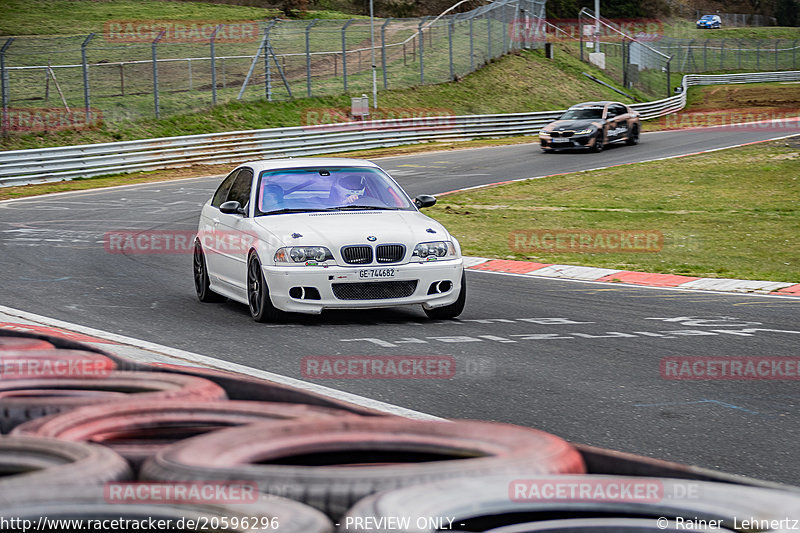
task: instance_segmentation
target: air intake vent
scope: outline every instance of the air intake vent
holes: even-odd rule
[[[332,284],[332,289],[336,298],[342,300],[373,300],[402,298],[410,296],[415,292],[417,285],[417,280],[405,280],[401,281],[372,282],[360,283],[336,283]]]
[[[341,249],[343,259],[346,263],[353,264],[367,264],[372,263],[373,259],[372,250],[371,246],[361,245],[355,246],[346,246]]]

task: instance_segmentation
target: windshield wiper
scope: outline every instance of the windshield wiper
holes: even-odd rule
[[[342,206],[332,207],[325,210],[396,210],[397,208],[374,206],[346,205],[348,206]]]
[[[263,212],[257,216],[271,215],[274,214],[292,213],[315,212],[321,212],[326,211],[329,209],[313,208],[286,208],[267,212]]]

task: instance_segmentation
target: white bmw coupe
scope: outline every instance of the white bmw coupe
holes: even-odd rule
[[[319,313],[324,309],[386,307],[420,303],[428,317],[436,319],[456,318],[463,310],[467,293],[460,244],[442,225],[417,210],[435,204],[435,197],[421,194],[413,201],[383,169],[366,160],[335,158],[304,158],[251,162],[239,166],[225,178],[211,199],[203,206],[194,247],[193,271],[197,295],[201,302],[220,301],[226,297],[248,305],[253,318],[258,322],[280,320],[286,312]]]

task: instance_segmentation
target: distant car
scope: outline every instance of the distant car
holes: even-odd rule
[[[253,318],[258,322],[282,319],[284,312],[317,313],[329,308],[377,308],[419,303],[429,318],[444,319],[457,317],[465,306],[466,286],[460,244],[441,224],[419,212],[419,208],[435,205],[435,197],[421,194],[413,201],[383,169],[366,160],[335,158],[300,158],[244,163],[231,172],[202,208],[194,251],[194,281],[198,298],[204,302],[231,299],[248,305]]]
[[[597,152],[601,151],[606,144],[624,142],[629,145],[638,144],[641,127],[639,113],[624,104],[617,102],[600,101],[583,103],[572,106],[557,120],[547,125],[539,133],[540,145],[544,152],[566,149],[587,149]]]
[[[721,20],[720,16],[716,15],[705,15],[695,22],[698,29],[719,29],[721,26]]]

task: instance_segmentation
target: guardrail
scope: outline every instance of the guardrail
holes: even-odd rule
[[[0,152],[0,186],[57,181],[119,173],[181,167],[193,164],[221,164],[242,162],[247,160],[307,156],[451,139],[467,139],[535,134],[546,124],[556,119],[564,110],[529,113],[428,117],[267,129],[219,133],[108,143]],[[645,120],[680,111],[686,104],[686,91],[690,86],[778,81],[800,81],[800,71],[712,75],[687,75],[682,78],[682,93],[661,100],[632,105]]]

